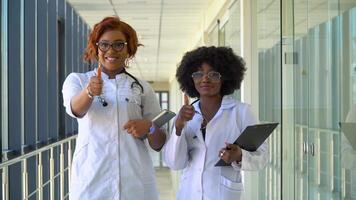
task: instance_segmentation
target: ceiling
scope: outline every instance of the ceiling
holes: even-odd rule
[[[201,23],[204,12],[208,7],[211,0],[67,0],[74,8],[81,17],[92,27],[96,23],[100,21],[106,16],[117,15],[124,21],[128,23],[137,31],[140,43],[145,46],[139,48],[136,57],[131,63],[129,72],[142,79],[149,81],[167,81],[175,72],[176,67],[184,53],[191,45],[189,44],[198,31]]]

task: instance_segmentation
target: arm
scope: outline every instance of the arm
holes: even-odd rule
[[[268,160],[268,156],[267,145],[268,144],[264,143],[254,152],[250,152],[242,149],[238,146],[234,144],[227,144],[226,148],[221,149],[219,152],[219,157],[225,161],[227,163],[231,163],[232,167],[236,170],[259,170],[264,168]]]
[[[83,89],[83,84],[81,78],[80,80],[80,75],[73,73],[72,73],[68,75],[63,84],[62,90],[63,98],[63,104],[66,109],[66,112],[71,116],[75,118],[82,117],[75,111],[77,110],[73,110],[72,105],[72,101],[75,97],[83,95],[81,94],[84,90]],[[83,97],[86,98],[90,98],[88,97]],[[84,101],[87,101],[85,98]]]
[[[241,148],[242,152],[241,169],[244,170],[250,171],[255,170],[259,170],[263,169],[266,165],[268,161],[268,147],[266,142],[265,142],[254,152],[250,152],[242,149]]]
[[[182,169],[186,167],[188,163],[189,158],[188,153],[188,148],[187,141],[185,136],[187,133],[188,128],[187,123],[189,121],[194,117],[195,111],[193,106],[189,105],[189,100],[187,95],[185,93],[184,98],[184,104],[180,110],[178,115],[174,121],[173,129],[170,138],[167,143],[165,147],[164,154],[164,158],[166,162],[169,167],[175,170]]]
[[[154,127],[154,131],[150,134],[150,129],[153,125],[151,121],[161,110],[158,100],[152,88],[146,82],[142,82],[142,85],[144,88],[145,93],[141,97],[143,107],[142,114],[143,119],[136,119],[130,120],[124,125],[124,129],[130,134],[137,138],[141,139],[147,136],[150,147],[156,151],[160,151],[162,148],[166,140],[166,132],[164,128]]]
[[[241,149],[242,151],[241,169],[244,170],[259,170],[263,169],[266,165],[268,161],[269,155],[268,150],[268,146],[266,142],[264,142],[255,152],[251,152]],[[260,121],[256,118],[251,109],[250,106],[245,106],[241,111],[241,118],[240,116],[242,126],[241,126],[243,131],[247,126],[260,123],[258,122]]]
[[[153,133],[148,134],[148,141],[151,148],[158,152],[161,150],[166,140],[166,134],[162,129],[155,127],[155,129]]]
[[[99,96],[102,92],[103,83],[101,79],[96,76],[94,76],[90,78],[89,83],[86,88],[82,89],[80,93],[72,98],[71,103],[71,107],[73,114],[80,118],[84,116],[86,114],[90,107],[93,101],[93,97],[95,96]]]
[[[166,136],[165,131],[159,128],[155,127],[153,132],[150,133],[150,128],[152,127],[152,123],[150,120],[142,119],[132,119],[134,120],[129,120],[123,127],[128,133],[132,134],[135,138],[139,138],[139,139],[143,138],[147,136],[150,147],[156,151],[160,151],[164,144],[166,140]]]
[[[171,169],[175,170],[184,169],[188,164],[189,157],[188,154],[188,148],[187,141],[185,136],[187,127],[184,127],[181,131],[180,129],[180,133],[179,137],[176,133],[177,131],[174,124],[172,132],[168,141],[164,147],[163,154],[163,158],[166,163]]]

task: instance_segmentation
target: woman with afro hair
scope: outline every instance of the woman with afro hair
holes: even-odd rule
[[[181,177],[179,189],[177,196],[177,200],[216,199],[233,200],[240,199],[243,188],[242,170],[260,170],[267,164],[268,152],[266,143],[262,144],[255,152],[245,151],[233,143],[247,126],[259,123],[258,119],[254,116],[249,105],[237,101],[231,95],[234,91],[240,88],[246,69],[244,60],[235,54],[230,47],[211,47],[201,47],[186,53],[177,69],[176,77],[180,85],[181,90],[185,93],[185,101],[176,118],[171,135],[164,149],[164,159],[168,166],[175,170],[184,169]],[[222,167],[214,166],[221,158],[229,165]],[[190,104],[186,95],[197,100]]]

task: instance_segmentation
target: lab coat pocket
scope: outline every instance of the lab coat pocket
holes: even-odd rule
[[[223,176],[220,176],[220,199],[240,199],[241,195],[241,194],[243,191],[243,186],[242,182],[237,182],[230,180],[230,179]]]
[[[120,96],[120,101],[124,102],[126,105],[126,107],[129,119],[142,119],[142,108],[143,108],[141,100],[141,95],[129,95],[125,96]]]

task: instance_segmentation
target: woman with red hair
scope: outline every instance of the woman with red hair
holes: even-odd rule
[[[68,114],[77,119],[79,130],[72,166],[69,196],[71,200],[84,199],[112,200],[117,199],[123,200],[142,199],[154,200],[158,198],[153,165],[145,143],[146,138],[152,150],[160,151],[166,139],[166,134],[163,130],[155,126],[151,121],[160,111],[159,103],[153,90],[147,82],[138,79],[126,71],[128,60],[134,57],[139,46],[136,31],[129,25],[116,17],[107,17],[95,25],[89,37],[84,59],[89,62],[98,62],[98,68],[84,73],[70,73],[63,84],[63,91],[64,105]]]

